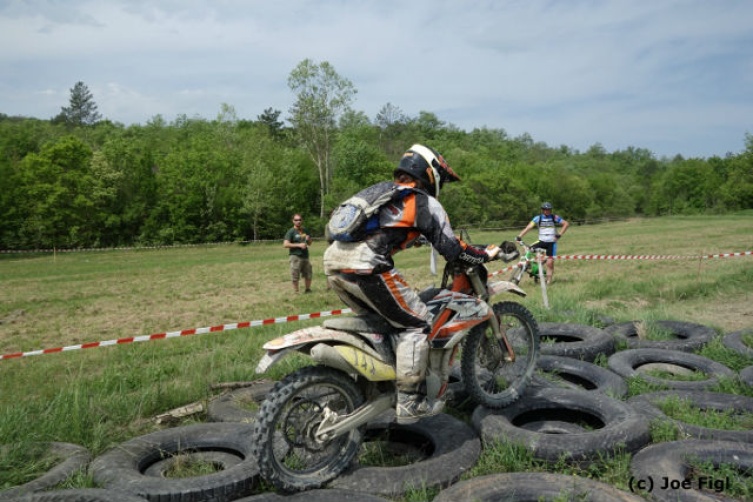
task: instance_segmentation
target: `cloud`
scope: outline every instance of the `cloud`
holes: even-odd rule
[[[741,150],[745,133],[753,131],[753,34],[748,25],[753,16],[753,3],[742,0],[721,3],[698,0],[667,0],[662,2],[606,1],[517,1],[381,0],[293,0],[282,2],[231,0],[219,2],[196,0],[114,1],[70,0],[63,2],[35,1],[0,3],[0,112],[48,118],[67,104],[68,91],[78,80],[86,82],[105,117],[124,123],[144,123],[158,113],[169,120],[181,114],[214,118],[223,102],[234,106],[240,117],[253,119],[267,107],[283,110],[283,118],[295,98],[287,86],[288,73],[304,58],[331,62],[340,75],[352,81],[358,91],[354,107],[372,117],[389,101],[411,116],[427,110],[464,129],[483,126],[504,129],[513,136],[528,132],[537,141],[583,149],[598,142],[608,149],[651,146],[658,155],[714,156]]]

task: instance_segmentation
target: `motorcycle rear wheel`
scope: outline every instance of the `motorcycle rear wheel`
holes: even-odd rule
[[[495,315],[499,321],[501,330],[514,354],[514,358],[510,357],[505,343],[501,340],[497,340],[488,322],[477,326],[471,330],[463,345],[461,361],[462,378],[467,392],[478,403],[488,408],[497,409],[504,407],[514,402],[522,395],[534,372],[539,354],[539,327],[533,315],[523,306],[514,302],[501,302],[492,306]]]
[[[342,372],[323,366],[312,366],[303,368],[289,375],[276,385],[262,405],[255,425],[253,453],[258,460],[261,476],[281,491],[292,492],[321,487],[344,471],[359,452],[363,439],[364,425],[329,441],[319,441],[314,434],[324,419],[325,408],[342,415],[351,413],[364,402],[362,393],[354,381]]]

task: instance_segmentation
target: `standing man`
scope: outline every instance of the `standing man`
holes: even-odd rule
[[[557,242],[565,233],[570,224],[560,216],[552,213],[553,207],[550,202],[544,202],[541,206],[541,214],[534,217],[525,229],[517,236],[516,240],[521,240],[524,235],[536,226],[539,228],[539,239],[532,247],[546,250],[547,260],[546,259],[547,275],[546,282],[548,286],[553,281],[554,261],[554,257],[556,256]],[[561,231],[557,233],[557,226],[562,226]]]
[[[294,293],[299,293],[299,278],[302,276],[305,282],[305,293],[311,293],[312,271],[312,267],[309,258],[309,253],[308,246],[312,243],[312,239],[305,228],[302,225],[302,218],[300,214],[294,214],[292,219],[293,223],[293,227],[286,232],[284,239],[283,246],[289,250],[290,271]]]

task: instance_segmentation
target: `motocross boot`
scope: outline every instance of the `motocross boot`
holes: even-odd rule
[[[407,424],[414,423],[421,418],[435,414],[434,411],[427,401],[426,396],[419,393],[411,393],[398,391],[397,398],[396,412],[397,422],[400,424]]]
[[[396,417],[398,423],[415,423],[419,418],[430,415],[433,409],[428,403],[425,395],[419,392],[419,388],[425,377],[428,354],[427,336],[422,328],[406,330],[399,335],[396,351],[396,383],[397,391]]]

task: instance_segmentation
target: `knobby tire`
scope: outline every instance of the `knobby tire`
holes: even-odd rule
[[[324,406],[336,405],[338,414],[351,413],[365,401],[355,381],[340,371],[322,366],[309,366],[290,374],[277,384],[263,403],[256,422],[253,435],[253,451],[258,461],[262,477],[281,491],[294,492],[320,487],[342,473],[351,463],[358,453],[363,440],[364,425],[325,443],[316,442],[313,435],[323,417],[321,412]],[[316,458],[315,465],[302,465]]]
[[[468,393],[474,401],[489,408],[498,409],[513,403],[521,396],[532,377],[539,353],[539,327],[533,315],[523,306],[514,302],[501,302],[492,306],[495,315],[500,321],[501,330],[505,331],[509,343],[515,351],[515,362],[504,361],[504,343],[499,344],[487,322],[473,328],[464,343],[461,361],[462,377]]]

